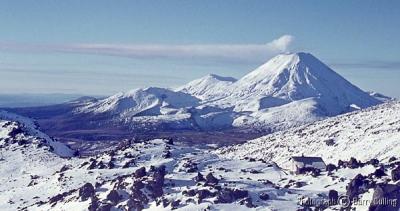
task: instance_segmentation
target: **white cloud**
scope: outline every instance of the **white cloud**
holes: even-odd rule
[[[210,59],[214,61],[263,61],[277,54],[287,52],[291,50],[291,46],[294,40],[294,37],[290,35],[284,35],[266,44],[209,44],[187,45],[171,45],[149,44],[130,44],[126,45],[118,44],[74,44],[52,45],[45,45],[0,43],[0,50],[7,51],[30,52],[34,52],[51,53],[55,52],[62,53],[68,53],[91,54],[133,58],[138,59],[196,59],[200,60],[205,59]]]

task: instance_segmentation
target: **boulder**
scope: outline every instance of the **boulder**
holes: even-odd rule
[[[247,190],[234,189],[233,192],[233,198],[234,196],[235,200],[240,199],[247,197],[249,196],[247,195],[249,195]]]
[[[231,189],[225,188],[218,192],[217,198],[215,202],[218,203],[231,203],[235,201],[234,194],[233,196],[233,191]]]
[[[326,166],[326,170],[327,172],[331,172],[338,169],[337,168],[334,164],[327,164]]]
[[[379,160],[374,158],[372,159],[368,162],[369,164],[377,167],[379,164]]]
[[[351,200],[355,197],[364,192],[363,186],[364,184],[365,177],[360,174],[358,174],[352,179],[347,187],[347,195],[350,199]]]
[[[375,187],[373,196],[372,203],[369,208],[369,211],[395,211],[399,210],[400,206],[400,203],[398,203],[400,200],[400,188],[398,185],[390,184],[379,184]]]
[[[269,200],[270,199],[270,195],[269,197],[268,193],[264,192],[262,193],[260,193],[259,196],[260,199],[266,201],[264,200]]]
[[[391,173],[391,177],[394,182],[398,181],[399,179],[400,181],[400,166],[398,166],[398,167],[392,170]]]
[[[215,177],[214,177],[212,173],[210,173],[206,175],[206,183],[209,184],[214,185],[218,184],[219,180]]]
[[[329,203],[333,205],[337,204],[338,202],[339,195],[337,191],[335,190],[329,190],[328,195]]]
[[[198,172],[197,176],[192,179],[196,182],[200,182],[205,181],[205,179],[203,175],[199,172]]]
[[[83,202],[89,198],[94,196],[95,194],[95,190],[92,184],[91,183],[87,183],[83,185],[79,190],[79,196]]]
[[[384,176],[386,176],[386,174],[384,170],[380,168],[378,169],[377,169],[373,172],[375,173],[371,173],[377,178],[380,178]]]
[[[116,204],[120,201],[122,197],[119,195],[118,191],[114,190],[111,190],[109,194],[107,196],[107,201],[108,199],[111,203],[112,201],[112,204]]]
[[[393,162],[397,160],[397,158],[393,156],[389,158],[389,162]]]
[[[145,176],[146,176],[146,171],[145,167],[141,167],[137,169],[134,174],[135,178],[141,178]]]
[[[359,162],[353,157],[351,157],[348,163],[348,167],[352,169],[359,168],[360,166],[360,162]]]
[[[244,205],[249,208],[253,208],[255,207],[253,203],[251,198],[249,197],[247,197],[239,201],[240,206],[241,205]]]
[[[132,198],[127,201],[127,206],[129,211],[140,211],[144,209],[144,206],[139,200]]]

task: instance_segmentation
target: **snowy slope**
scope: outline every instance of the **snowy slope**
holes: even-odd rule
[[[81,112],[105,113],[116,114],[123,116],[158,115],[167,114],[170,112],[177,112],[181,108],[194,106],[198,103],[198,99],[190,95],[184,93],[171,91],[167,89],[150,87],[152,88],[141,89],[137,89],[124,93],[119,93],[110,97],[88,105],[80,109]]]
[[[346,193],[346,187],[357,174],[367,175],[375,171],[375,166],[367,165],[355,169],[343,168],[329,174],[322,172],[320,176],[304,175],[290,175],[284,170],[277,168],[274,164],[261,160],[224,158],[214,153],[211,146],[207,149],[171,143],[169,140],[152,140],[138,143],[121,142],[119,146],[102,153],[86,158],[74,157],[68,160],[60,158],[46,150],[21,146],[14,144],[0,149],[4,158],[0,162],[2,166],[0,170],[0,209],[5,211],[12,210],[118,210],[174,210],[186,211],[209,210],[296,210],[303,207],[299,204],[299,198],[307,197],[322,200],[327,200],[329,190],[335,190],[342,194]],[[339,206],[334,205],[329,208],[338,210]],[[202,176],[198,177],[199,172]]]
[[[42,132],[38,129],[38,125],[32,120],[28,118],[21,116],[5,111],[0,110],[0,120],[3,124],[2,132],[3,134],[2,139],[9,138],[7,134],[12,131],[15,130],[21,131],[22,135],[21,139],[24,139],[25,135],[29,140],[33,140],[38,144],[46,145],[52,148],[53,152],[62,157],[70,157],[74,155],[74,151],[67,146],[50,138],[48,135]]]
[[[236,158],[251,157],[276,162],[287,167],[290,156],[303,155],[321,156],[325,161],[335,163],[340,159],[347,160],[351,157],[355,157],[364,161],[374,158],[381,160],[386,160],[392,156],[397,156],[400,151],[400,102],[391,102],[358,111],[330,118],[301,127],[275,133],[250,141],[244,144],[221,149],[220,152],[223,157]]]
[[[226,92],[223,91],[227,89],[227,87],[236,81],[238,81],[237,80],[231,77],[224,77],[213,74],[210,74],[200,78],[192,81],[181,87],[176,90],[179,91],[190,94],[199,98],[200,99],[207,101],[209,100],[218,99],[226,96]]]

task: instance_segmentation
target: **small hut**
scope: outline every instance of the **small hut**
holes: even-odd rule
[[[325,171],[326,167],[326,165],[322,158],[320,157],[309,157],[305,156],[301,155],[303,156],[295,156],[291,157],[291,172],[295,174],[301,174],[308,171],[313,171],[311,170],[316,169],[320,171]]]

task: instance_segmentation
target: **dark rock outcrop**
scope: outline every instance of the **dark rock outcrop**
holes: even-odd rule
[[[83,185],[79,190],[79,196],[83,202],[89,198],[94,196],[95,194],[95,190],[92,184],[91,183],[87,183]]]
[[[395,211],[399,210],[400,206],[400,188],[398,185],[390,184],[379,184],[375,187],[373,196],[372,203],[369,208],[370,211]]]

